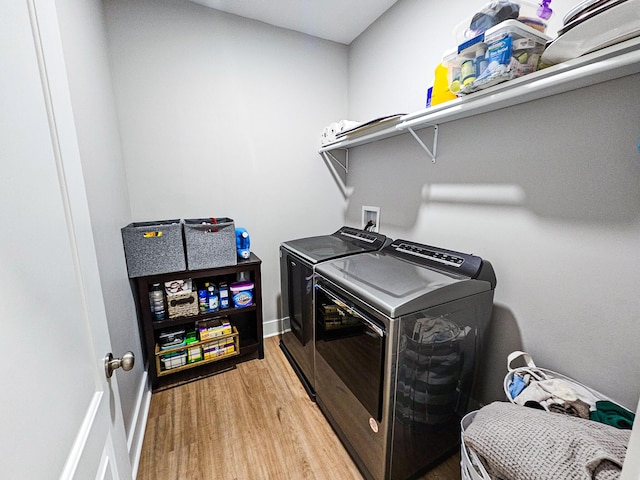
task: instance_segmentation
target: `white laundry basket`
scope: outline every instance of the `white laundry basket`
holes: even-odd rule
[[[503,385],[505,394],[510,403],[516,403],[509,393],[509,386],[515,374],[522,372],[531,374],[534,379],[541,380],[556,379],[564,381],[575,390],[584,389],[596,398],[600,400],[606,400],[611,402],[623,409],[629,411],[627,409],[603,394],[578,382],[571,378],[551,370],[542,368],[536,366],[532,358],[528,353],[520,351],[515,351],[508,355],[507,362],[507,373],[504,379]],[[462,480],[491,480],[490,475],[477,454],[465,444],[465,431],[472,423],[478,410],[466,414],[461,421],[461,474]],[[518,367],[513,367],[512,363],[516,360],[521,358],[524,362],[526,366]]]
[[[506,397],[511,403],[516,403],[509,391],[509,387],[515,374],[520,373],[529,373],[535,380],[545,380],[556,379],[564,381],[572,388],[577,391],[584,389],[599,400],[607,400],[626,410],[627,409],[603,394],[591,388],[586,386],[571,378],[554,371],[543,368],[537,367],[532,358],[528,353],[520,351],[515,351],[507,356],[507,373],[504,379],[503,386]],[[521,367],[512,368],[512,363],[519,358],[523,359],[526,365]]]
[[[474,451],[468,448],[467,447],[464,440],[465,431],[471,424],[478,410],[469,413],[462,418],[461,423],[461,474],[462,480],[492,480],[479,458]]]

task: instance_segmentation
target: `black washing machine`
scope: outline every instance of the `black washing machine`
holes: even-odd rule
[[[315,401],[315,358],[313,304],[313,278],[315,266],[325,261],[361,253],[379,250],[391,242],[385,235],[345,226],[332,234],[304,238],[283,242],[280,246],[280,259],[281,293],[283,324],[281,329],[280,346],[303,384],[310,397]]]

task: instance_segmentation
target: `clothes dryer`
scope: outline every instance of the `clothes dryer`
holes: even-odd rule
[[[315,266],[325,261],[371,251],[377,251],[391,242],[386,236],[378,233],[344,226],[331,235],[309,237],[283,242],[280,246],[281,301],[283,321],[280,338],[280,346],[303,384],[310,397],[315,400],[314,378],[315,374],[314,344],[313,295],[313,276]]]

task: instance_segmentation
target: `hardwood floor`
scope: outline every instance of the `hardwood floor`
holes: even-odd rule
[[[153,394],[137,478],[141,480],[192,480],[227,479],[247,480],[278,479],[361,480],[362,476],[315,403],[310,400],[278,346],[278,337],[265,338],[265,359],[241,363],[236,369],[178,387]],[[460,480],[459,454],[453,456],[423,476],[420,480]]]

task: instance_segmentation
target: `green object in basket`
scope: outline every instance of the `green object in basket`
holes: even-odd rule
[[[596,401],[596,410],[591,412],[589,416],[591,420],[613,426],[620,429],[632,429],[635,417],[635,414],[610,401]]]

